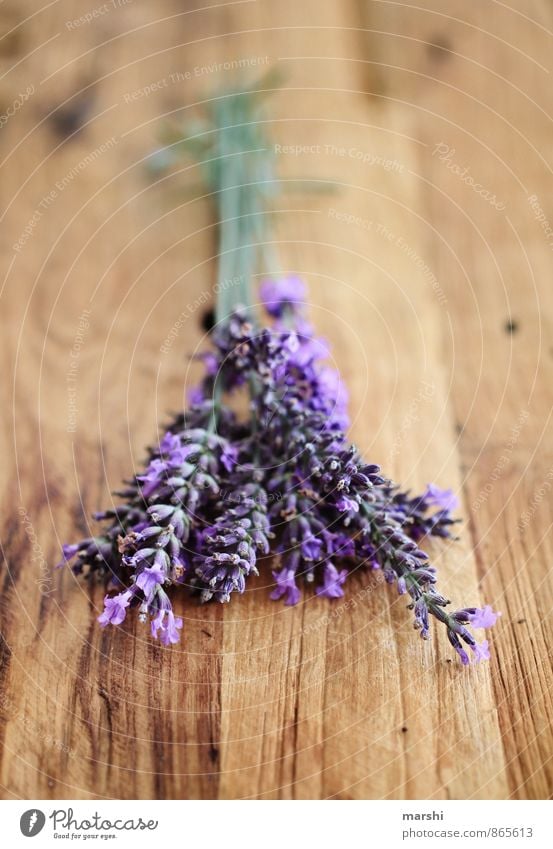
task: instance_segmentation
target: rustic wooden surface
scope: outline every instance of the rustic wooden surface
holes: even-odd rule
[[[426,4],[255,0],[218,4],[138,0],[110,4],[88,22],[70,23],[102,6],[93,2],[6,0],[0,5],[0,114],[10,116],[0,127],[2,366],[2,525],[0,730],[2,795],[6,798],[547,798],[553,793],[551,540],[553,460],[551,434],[553,241],[537,220],[532,195],[552,223],[552,80],[553,9],[545,0],[496,1],[429,0]],[[285,71],[285,86],[273,99],[272,133],[277,144],[316,146],[298,155],[279,153],[276,165],[289,182],[274,229],[283,265],[309,279],[315,325],[333,342],[335,358],[351,390],[352,437],[395,478],[418,488],[431,479],[459,491],[463,521],[460,543],[432,546],[444,589],[460,603],[491,602],[504,613],[492,636],[492,663],[465,671],[454,662],[442,634],[429,645],[415,638],[403,602],[368,576],[356,576],[348,590],[349,609],[309,596],[293,610],[268,601],[267,575],[253,582],[245,596],[226,607],[182,603],[186,640],[174,651],[161,650],[136,624],[102,632],[95,622],[103,597],[65,572],[50,575],[62,542],[85,534],[89,516],[139,461],[168,410],[180,407],[189,369],[184,355],[202,343],[202,306],[191,310],[167,355],[159,348],[187,303],[204,302],[214,278],[215,252],[212,206],[183,190],[199,176],[190,167],[179,184],[151,185],[143,169],[164,115],[189,116],[191,107],[237,75],[210,63],[242,60],[252,78],[270,64]],[[293,181],[308,177],[340,183],[333,194],[292,191]],[[12,103],[34,86],[15,115]],[[465,181],[468,172],[481,187],[481,195]]]

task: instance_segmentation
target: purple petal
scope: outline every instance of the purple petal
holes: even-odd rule
[[[457,498],[451,489],[446,490],[442,489],[435,484],[429,483],[423,497],[430,505],[436,506],[444,510],[451,511],[457,509],[459,503]]]
[[[476,644],[473,646],[471,646],[473,652],[475,656],[474,658],[475,662],[479,662],[485,660],[489,660],[490,658],[489,644],[487,640],[485,640],[480,644]]]
[[[469,616],[469,620],[473,628],[489,628],[494,626],[497,620],[501,616],[501,612],[494,612],[491,605],[487,605],[482,609],[476,609],[475,613]]]
[[[306,289],[305,285],[301,279],[295,275],[291,275],[277,279],[266,279],[262,281],[260,288],[260,296],[265,308],[270,315],[277,318],[281,317],[286,306],[296,306],[305,301],[306,295]]]
[[[156,564],[143,570],[137,578],[136,585],[143,591],[145,596],[149,598],[159,584],[163,584],[165,577],[164,571],[160,565]]]
[[[126,616],[126,610],[129,606],[132,595],[132,591],[128,590],[113,597],[106,596],[104,600],[104,611],[98,618],[99,623],[103,628],[109,624],[116,625],[122,624]]]

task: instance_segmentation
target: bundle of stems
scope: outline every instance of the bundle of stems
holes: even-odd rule
[[[378,570],[406,599],[421,637],[429,638],[431,617],[445,626],[447,637],[464,664],[489,658],[488,640],[478,643],[469,628],[489,628],[499,616],[488,606],[449,610],[450,601],[436,589],[436,570],[419,544],[428,536],[451,537],[456,499],[452,492],[430,483],[420,495],[404,492],[383,474],[378,465],[366,462],[348,439],[347,393],[338,373],[327,364],[328,347],[308,322],[307,287],[297,275],[275,273],[275,259],[270,253],[271,201],[278,189],[271,145],[265,131],[263,85],[216,96],[207,102],[204,117],[191,127],[172,129],[162,152],[164,167],[184,154],[197,157],[205,186],[216,202],[219,245],[215,326],[211,333],[211,349],[201,355],[205,374],[200,384],[191,390],[188,408],[173,418],[157,445],[151,448],[143,471],[125,483],[120,506],[94,516],[105,526],[99,534],[64,548],[64,562],[71,562],[74,573],[104,579],[117,592],[106,596],[100,625],[120,625],[131,608],[165,645],[178,642],[183,620],[174,614],[168,591],[172,587],[187,587],[203,601],[229,602],[233,594],[244,592],[249,578],[265,563],[277,563],[271,596],[293,606],[301,599],[302,587],[312,584],[318,597],[341,598],[348,576],[359,569]],[[234,411],[232,396],[246,390],[250,402],[245,420]],[[254,288],[254,276],[263,266],[272,273]]]

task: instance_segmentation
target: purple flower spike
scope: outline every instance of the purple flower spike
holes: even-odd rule
[[[297,604],[300,599],[301,595],[300,591],[297,586],[295,580],[295,572],[291,569],[284,568],[279,572],[272,572],[277,585],[271,594],[270,599],[277,600],[286,594],[285,604],[291,606]]]
[[[324,578],[324,586],[317,588],[316,593],[320,596],[330,598],[337,598],[341,597],[345,594],[341,588],[345,582],[348,574],[346,569],[339,571],[331,562],[325,563]]]
[[[476,609],[474,613],[468,615],[468,619],[473,628],[490,628],[494,626],[501,614],[500,612],[494,612],[490,605],[486,605],[483,609]]]
[[[106,596],[104,600],[104,611],[98,618],[99,623],[103,628],[109,624],[116,625],[122,624],[126,616],[126,610],[130,603],[133,594],[132,591],[128,590],[113,597]]]
[[[282,317],[287,306],[293,309],[306,300],[306,288],[304,282],[297,276],[292,275],[278,279],[267,279],[261,282],[260,292],[261,300],[270,316],[278,318]]]
[[[438,507],[443,510],[450,512],[458,508],[458,499],[451,489],[446,490],[441,488],[434,484],[430,483],[427,487],[423,497],[429,505]]]

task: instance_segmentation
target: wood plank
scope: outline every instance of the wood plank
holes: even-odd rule
[[[3,450],[0,623],[0,793],[5,798],[545,798],[551,796],[551,583],[549,579],[551,485],[551,247],[527,198],[535,194],[549,221],[550,57],[548,4],[533,0],[518,11],[504,3],[342,3],[242,2],[198,10],[171,2],[133,3],[73,28],[70,23],[91,9],[88,0],[59,3],[27,20],[0,55],[0,112],[29,84],[37,89],[0,130],[2,356],[9,379],[1,385]],[[286,73],[283,88],[273,96],[270,129],[276,145],[307,145],[296,157],[274,149],[288,191],[279,199],[274,236],[284,269],[301,272],[310,283],[312,319],[328,339],[351,395],[352,436],[365,454],[407,485],[420,488],[432,479],[462,493],[460,542],[431,547],[445,589],[458,604],[491,601],[504,613],[493,635],[492,664],[469,670],[457,668],[441,636],[427,645],[416,639],[404,604],[372,574],[356,574],[344,599],[333,604],[309,594],[294,610],[270,602],[271,563],[232,606],[198,606],[187,598],[176,602],[186,621],[184,642],[172,651],[161,650],[136,623],[102,633],[94,622],[102,605],[103,587],[88,588],[65,571],[49,574],[62,542],[86,532],[88,518],[140,461],[169,410],[179,409],[194,372],[185,355],[206,342],[200,322],[215,278],[216,245],[211,203],[184,190],[199,177],[195,166],[182,173],[182,186],[150,183],[143,166],[165,116],[185,120],[194,104],[236,77],[219,62],[251,64],[244,78],[274,63]],[[453,173],[438,143],[455,151],[450,157],[506,205],[498,210]],[[24,1],[0,6],[1,34],[36,10]],[[306,178],[337,183],[337,191],[308,193],[297,185]],[[159,350],[181,312],[187,313],[168,354]],[[26,238],[24,229],[38,208],[40,213]]]

